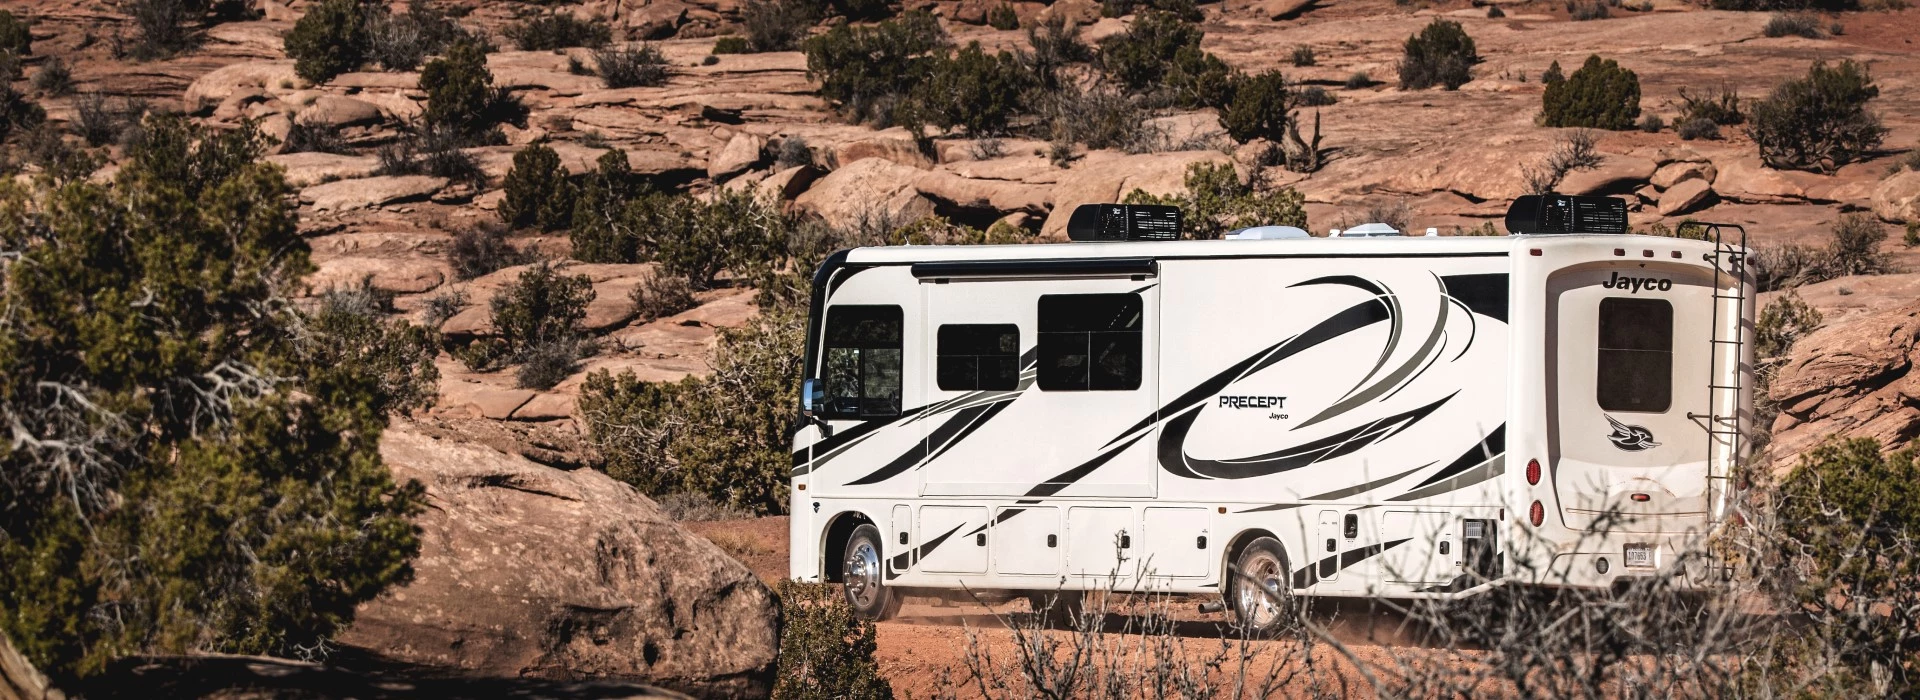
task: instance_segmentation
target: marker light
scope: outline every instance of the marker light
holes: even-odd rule
[[[1542,503],[1538,501],[1534,501],[1529,508],[1529,518],[1533,526],[1538,527],[1544,522],[1544,508]]]
[[[1646,493],[1633,493],[1630,497],[1632,501],[1639,502],[1648,502],[1650,499],[1650,495]]]
[[[1527,462],[1525,473],[1527,481],[1530,485],[1537,485],[1541,477],[1541,468],[1537,459],[1531,459]]]

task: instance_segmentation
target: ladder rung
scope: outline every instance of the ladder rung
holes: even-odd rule
[[[1745,388],[1738,385],[1710,385],[1710,388],[1717,389],[1728,389],[1737,390]]]
[[[1720,344],[1742,345],[1744,341],[1739,339],[1731,340],[1714,339],[1710,341],[1711,343]]]

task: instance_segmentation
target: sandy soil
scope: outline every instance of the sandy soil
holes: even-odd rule
[[[878,624],[878,660],[900,698],[983,697],[979,681],[970,675],[969,650],[974,650],[973,668],[1005,668],[1019,661],[1017,635],[1033,633],[1033,618],[1024,600],[982,602],[914,596],[907,599],[898,618]],[[1197,599],[1177,598],[1142,603],[1115,603],[1105,631],[1118,634],[1149,623],[1149,607],[1172,618],[1171,638],[1179,640],[1187,669],[1207,668],[1210,662],[1226,662],[1213,672],[1212,683],[1230,696],[1234,679],[1227,672],[1242,669],[1240,644],[1223,649],[1223,638],[1231,638],[1223,615],[1200,613]],[[1328,601],[1316,604],[1312,618],[1367,666],[1421,655],[1422,642],[1399,617],[1363,602]],[[743,561],[771,586],[787,575],[788,517],[768,517],[748,520],[689,522],[683,524]],[[1296,641],[1252,641],[1245,648],[1248,694],[1265,677],[1291,678],[1277,697],[1311,696],[1313,687],[1304,675],[1307,669]],[[1319,691],[1340,696],[1371,697],[1370,683],[1356,666],[1333,648],[1322,644],[1313,661]],[[1117,665],[1131,673],[1147,673],[1152,658],[1137,650]],[[1071,645],[1071,633],[1053,630],[1045,633],[1054,642]],[[990,697],[1019,697],[1012,689],[990,688]]]

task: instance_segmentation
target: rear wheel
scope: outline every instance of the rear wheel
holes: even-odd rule
[[[1235,570],[1228,588],[1228,603],[1233,612],[1237,624],[1251,634],[1267,634],[1279,629],[1290,605],[1291,591],[1288,579],[1289,567],[1284,553],[1279,543],[1271,537],[1260,537],[1247,545],[1236,559]]]
[[[885,583],[882,539],[879,530],[870,523],[856,528],[850,536],[843,552],[842,580],[847,603],[860,618],[871,620],[883,620],[892,617],[899,609],[900,599]]]

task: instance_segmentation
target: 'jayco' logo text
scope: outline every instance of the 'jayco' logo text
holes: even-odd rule
[[[1611,274],[1610,279],[1602,283],[1602,288],[1613,289],[1627,289],[1631,294],[1644,290],[1670,291],[1672,287],[1672,281],[1668,279],[1659,279],[1648,277],[1623,277],[1617,271]]]

